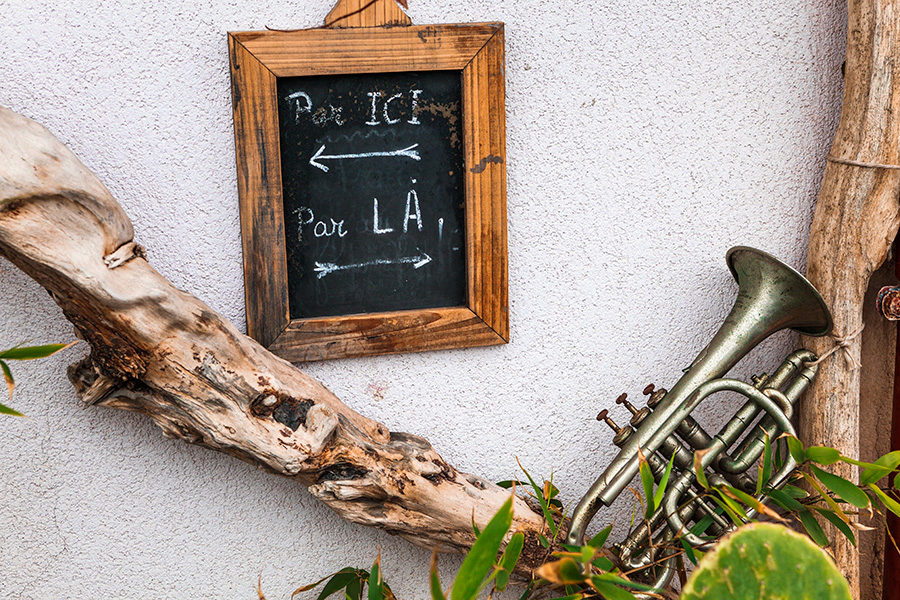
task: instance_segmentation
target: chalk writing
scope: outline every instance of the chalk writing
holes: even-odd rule
[[[461,82],[457,72],[425,72],[278,78],[282,178],[286,240],[297,240],[287,245],[288,289],[291,318],[464,305],[466,301],[464,218],[463,160],[460,146]]]
[[[378,199],[374,198],[373,207],[373,233],[378,234],[382,234],[389,233],[393,232],[393,228],[388,227],[382,228],[379,227]]]
[[[331,263],[323,263],[315,262],[316,266],[314,270],[318,273],[318,278],[322,278],[328,274],[333,272],[379,265],[406,264],[412,264],[413,268],[417,269],[431,262],[432,258],[427,253],[422,253],[421,255],[391,259],[376,259],[360,263],[343,265],[338,265]]]
[[[323,144],[310,159],[309,164],[318,168],[327,173],[329,168],[317,161],[324,160],[357,159],[361,158],[384,157],[407,157],[417,161],[421,159],[418,152],[413,149],[419,146],[417,143],[399,150],[375,152],[367,152],[351,154],[328,155],[324,155],[325,145]]]

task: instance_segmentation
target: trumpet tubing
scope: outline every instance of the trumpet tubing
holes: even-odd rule
[[[652,515],[616,547],[621,561],[632,569],[658,564],[655,585],[662,588],[674,572],[671,561],[654,555],[654,549],[640,551],[657,529],[656,541],[669,541],[679,535],[698,548],[709,543],[687,529],[687,523],[706,517],[714,536],[727,532],[732,526],[716,512],[716,506],[703,501],[695,492],[694,451],[705,450],[701,463],[711,483],[726,482],[746,492],[754,492],[755,482],[747,473],[763,453],[766,435],[773,439],[784,432],[795,433],[790,421],[795,403],[816,375],[815,355],[803,348],[790,354],[772,375],[755,376],[751,384],[722,377],[761,341],[786,327],[810,336],[828,335],[832,327],[832,317],[822,297],[803,276],[771,255],[748,247],[734,247],[727,253],[727,263],[739,286],[736,302],[717,333],[670,391],[649,386],[643,392],[648,397],[647,406],[637,409],[622,394],[616,401],[632,414],[629,424],[619,428],[604,409],[598,416],[616,432],[612,442],[621,449],[618,455],[594,483],[574,510],[566,542],[580,545],[589,522],[602,507],[609,507],[639,471],[639,452],[644,455],[658,482],[671,459],[674,465],[665,499]],[[748,399],[715,437],[708,434],[690,414],[707,397],[719,391],[736,391]],[[795,466],[789,458],[770,482],[772,487],[781,487]],[[758,419],[756,430],[745,436],[735,448],[731,448]]]

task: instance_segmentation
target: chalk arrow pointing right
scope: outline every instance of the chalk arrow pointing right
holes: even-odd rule
[[[333,272],[378,265],[401,264],[412,264],[413,268],[418,269],[434,260],[426,253],[421,251],[421,255],[417,256],[404,257],[393,259],[379,259],[358,263],[343,265],[338,265],[334,263],[323,263],[315,262],[315,266],[314,270],[318,275],[316,276],[320,279]]]

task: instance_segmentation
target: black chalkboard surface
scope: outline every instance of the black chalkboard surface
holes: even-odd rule
[[[277,86],[289,307],[291,319],[466,305],[466,293],[463,154],[461,123],[461,83],[459,71],[434,71],[278,78]]]

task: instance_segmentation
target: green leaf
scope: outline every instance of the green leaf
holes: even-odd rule
[[[538,534],[538,538],[539,542],[543,548],[549,548],[550,543],[548,539],[542,534]]]
[[[816,463],[823,465],[831,465],[839,461],[841,457],[840,452],[834,448],[819,446],[813,446],[806,449],[806,458]]]
[[[702,518],[694,525],[690,529],[691,533],[698,535],[702,535],[706,530],[713,522],[713,517],[707,514]],[[720,513],[723,511],[719,510],[718,512]]]
[[[756,487],[756,494],[760,495],[764,487],[770,481],[772,470],[772,450],[770,436],[764,431],[764,451],[762,463],[760,463],[758,477]]]
[[[674,465],[675,453],[673,452],[667,467],[660,481],[653,499],[654,505],[657,507],[661,506],[666,490],[669,479]]]
[[[704,489],[709,489],[709,484],[707,480],[705,472],[702,465],[702,458],[705,453],[703,450],[694,452],[694,459],[693,463],[697,481]]]
[[[525,484],[518,480],[503,480],[505,481],[496,482],[496,485],[505,489],[509,489],[514,486],[520,486]]]
[[[829,541],[821,526],[815,518],[814,514],[809,510],[805,508],[797,514],[804,528],[815,543],[822,547],[828,546]]]
[[[835,501],[833,498],[831,498],[816,479],[807,473],[801,473],[806,480],[835,513],[842,519],[849,524],[849,518]]]
[[[572,594],[562,597],[554,598],[550,600],[581,600],[584,598],[584,594],[580,593],[574,593],[576,594]]]
[[[649,519],[655,510],[654,489],[654,477],[647,461],[640,449],[638,449],[639,465],[640,478],[642,483],[646,501],[646,507],[645,518]]]
[[[772,489],[767,492],[767,495],[783,508],[786,510],[796,512],[801,512],[807,509],[799,502],[784,491],[779,489]]]
[[[25,415],[19,412],[12,408],[7,406],[0,403],[0,414],[4,414],[12,416],[24,417]]]
[[[511,575],[520,556],[524,543],[524,533],[520,532],[516,532],[510,540],[500,559],[500,570],[497,574],[496,581],[496,589],[499,591],[504,591]]]
[[[785,521],[782,517],[764,504],[758,499],[738,489],[728,485],[723,485],[722,489],[726,494],[761,514],[765,515],[778,521]]]
[[[781,470],[785,461],[785,456],[784,458],[786,444],[783,438],[780,437],[775,440],[775,445],[773,448],[773,467],[776,472]]]
[[[361,600],[362,590],[362,577],[357,577],[349,582],[345,590],[345,597],[349,600]]]
[[[721,506],[727,510],[734,523],[739,527],[749,520],[744,510],[731,498],[722,490],[718,488],[713,488],[719,497],[712,496],[714,500],[721,499],[722,502]]]
[[[317,600],[323,600],[340,590],[346,588],[355,580],[359,581],[359,573],[355,568],[348,571],[350,572],[340,573],[332,578],[324,587]]]
[[[848,538],[852,545],[856,546],[856,541],[855,536],[850,526],[835,513],[831,510],[817,507],[812,507],[816,511],[830,522],[844,535]]]
[[[783,434],[787,442],[790,454],[798,465],[806,460],[806,454],[804,450],[802,442],[797,438],[789,434]]]
[[[855,484],[837,475],[822,470],[814,466],[811,466],[813,472],[820,482],[842,499],[847,502],[858,508],[868,508],[870,500],[867,494]]]
[[[586,580],[586,576],[576,561],[568,557],[566,557],[559,561],[559,567],[558,574],[563,583],[580,583]]]
[[[592,576],[591,581],[594,585],[597,581],[601,581],[639,590],[648,591],[656,591],[652,586],[628,580],[618,575],[611,573],[604,573],[602,574]]]
[[[711,495],[711,499],[717,504],[721,507],[725,514],[731,519],[735,526],[739,527],[744,524],[736,512],[721,498],[715,495]]]
[[[54,344],[37,346],[23,347],[15,347],[0,353],[0,359],[17,360],[27,360],[44,358],[56,353],[65,348],[74,344],[74,342],[71,344]]]
[[[557,526],[553,518],[547,502],[543,495],[542,490],[536,483],[517,458],[517,461],[520,467],[527,478],[541,507],[545,521],[552,534],[555,536],[557,532]]]
[[[698,561],[692,546],[681,536],[679,539],[681,545],[685,551],[685,554],[692,564],[696,565]]]
[[[900,472],[898,472],[896,476],[894,478],[894,482],[893,486],[895,490],[900,490]]]
[[[604,556],[600,556],[593,560],[591,564],[602,571],[611,571],[614,567],[613,562],[608,558]]]
[[[782,487],[782,489],[785,493],[793,498],[803,499],[809,496],[808,492],[796,486],[787,484]]]
[[[897,516],[900,516],[900,505],[897,501],[886,494],[877,486],[873,484],[869,484],[868,488],[872,489],[886,507]]]
[[[603,581],[595,577],[591,580],[598,592],[600,592],[606,600],[636,600],[635,596],[630,592],[619,587],[607,581]]]
[[[860,485],[866,485],[875,483],[896,469],[900,463],[900,451],[894,451],[879,458],[870,466],[865,469],[860,477]]]
[[[379,549],[379,553],[374,564],[371,566],[370,573],[368,580],[368,600],[384,600],[384,591],[382,577],[380,567],[380,562],[381,558]]]
[[[513,514],[512,503],[512,495],[483,529],[481,534],[477,539],[466,556],[452,586],[451,600],[474,600],[478,593],[482,582],[492,568],[504,538],[511,526]]]
[[[873,463],[866,462],[848,458],[848,457],[841,456],[840,461],[849,464],[864,468],[879,467]]]
[[[532,580],[528,582],[525,590],[518,600],[528,600],[533,592],[536,580]]]
[[[331,594],[345,586],[356,573],[356,569],[349,567],[345,567],[339,571],[323,578],[314,583],[303,586],[295,590],[291,596],[292,599],[298,594],[312,589],[329,579],[334,580],[344,578],[344,581],[332,589],[329,593],[324,596],[320,594],[317,600],[321,600]],[[331,581],[325,587],[327,588],[332,585]]]
[[[587,542],[587,545],[597,549],[601,548],[608,538],[610,534],[612,529],[612,525],[609,525],[594,536]]]
[[[441,585],[438,572],[438,548],[435,548],[432,554],[429,582],[432,600],[447,600]]]

